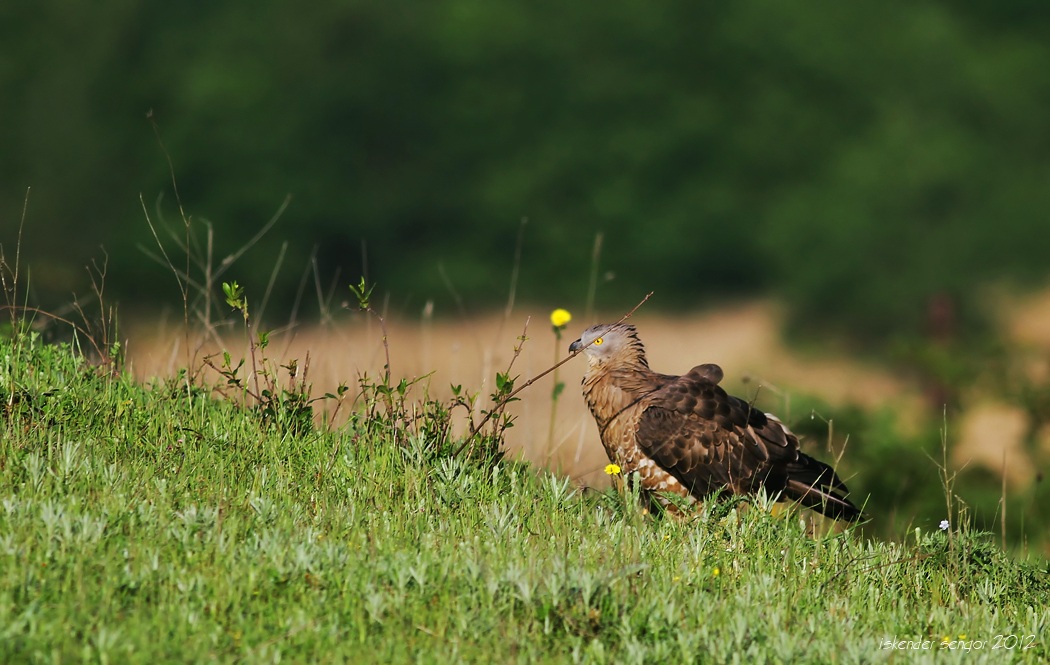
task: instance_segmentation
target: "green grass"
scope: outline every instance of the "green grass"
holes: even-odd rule
[[[915,532],[903,544],[871,540],[854,530],[811,537],[799,517],[711,504],[691,522],[642,514],[631,494],[581,492],[567,481],[507,460],[494,465],[456,456],[418,431],[359,415],[343,427],[302,430],[174,380],[147,387],[93,368],[67,346],[49,346],[27,337],[0,342],[0,662],[593,662],[956,662],[1040,662],[1050,657],[1050,581],[1045,564],[1014,560],[964,524],[943,532]],[[899,653],[881,647],[890,638],[933,641],[928,648]],[[1015,645],[998,635],[1018,635],[1029,650],[995,648]],[[951,656],[940,640],[962,636]]]

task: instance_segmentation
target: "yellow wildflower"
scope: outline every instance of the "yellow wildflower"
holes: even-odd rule
[[[718,567],[714,567],[712,571],[712,577],[718,577],[720,574],[720,568]]]
[[[611,463],[605,466],[604,471],[607,475],[619,475],[621,472],[621,467],[615,463]]]
[[[572,317],[570,312],[563,308],[559,308],[551,311],[550,319],[552,326],[557,329],[563,328],[571,321]]]

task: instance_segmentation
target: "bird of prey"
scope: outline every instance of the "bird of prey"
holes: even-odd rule
[[[716,364],[699,365],[680,377],[650,371],[642,343],[634,326],[620,323],[592,326],[568,347],[572,353],[582,349],[589,363],[582,382],[583,395],[597,423],[602,442],[611,461],[620,467],[625,477],[637,471],[642,489],[665,508],[676,512],[682,500],[691,505],[724,490],[737,495],[755,494],[763,487],[769,495],[796,502],[832,518],[857,521],[863,513],[847,499],[848,489],[831,467],[799,451],[798,438],[774,416],[757,410],[748,401],[728,395],[719,385],[724,373]]]

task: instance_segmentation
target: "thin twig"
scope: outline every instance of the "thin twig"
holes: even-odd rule
[[[574,358],[585,350],[586,346],[570,353],[567,357],[530,379],[497,402],[493,408],[487,412],[485,416],[473,430],[466,440],[455,452],[455,456],[459,455],[462,451],[477,435],[494,415],[501,412],[502,408],[520,393],[537,381]],[[621,323],[631,317],[641,306],[647,302],[654,292],[649,292],[642,300],[615,323]]]
[[[600,257],[603,239],[603,233],[598,232],[595,237],[592,253],[591,264],[591,269],[584,316],[586,321],[590,321],[594,311],[594,306],[596,295],[599,259]]]
[[[160,134],[159,127],[154,117],[153,111],[151,108],[147,113],[147,117],[161,151],[165,158],[167,163],[175,197],[179,212],[184,224],[186,235],[186,263],[185,274],[190,275],[190,255],[189,251],[190,233],[190,221],[185,212],[178,186],[173,161]],[[180,289],[183,298],[185,332],[188,341],[189,331],[189,320],[188,291],[183,288],[180,279]],[[154,236],[159,245],[160,242],[154,229]]]
[[[219,268],[211,278],[217,281],[241,256],[259,242],[275,224],[279,221],[283,214],[289,206],[292,199],[292,194],[287,194],[278,209],[258,232],[231,255],[223,259]]]
[[[17,287],[20,268],[20,257],[22,244],[24,224],[27,212],[30,189],[31,188],[27,187],[20,219],[18,235],[16,246],[15,264],[12,282],[13,284],[12,290],[15,301],[13,304],[17,303],[18,293],[18,287]],[[12,328],[16,330],[15,311],[13,308],[12,313]]]
[[[510,316],[513,310],[516,298],[516,291],[520,268],[525,227],[527,223],[528,219],[523,217],[519,226],[511,272],[508,299],[504,309],[504,315],[497,332],[497,338],[502,336],[503,328]]]
[[[140,193],[140,203],[142,207],[146,221],[157,244],[163,258],[172,273],[176,278],[180,293],[184,302],[184,314],[187,318],[187,326],[188,324],[188,299],[187,288],[183,282],[183,274],[188,277],[188,273],[183,273],[178,269],[175,268],[162,242],[159,237],[150,217],[146,204],[142,195]]]
[[[505,376],[509,376],[513,366],[523,350],[524,344],[528,340],[527,332],[531,317],[527,317],[521,334],[518,338],[519,342],[514,348],[512,357],[507,366]],[[510,395],[507,400],[499,403],[494,407],[494,411],[502,412],[502,406],[510,401]],[[474,438],[472,434],[468,441],[472,443],[467,453],[468,457],[473,454],[474,446]],[[489,414],[482,421],[482,426],[489,418]],[[493,428],[494,434],[497,430],[496,427]],[[471,419],[472,428],[473,423]]]
[[[0,305],[0,310],[5,309],[16,309],[23,313],[28,312],[37,315],[41,315],[69,326],[73,330],[82,334],[91,344],[100,358],[104,356],[103,352],[98,343],[90,331],[63,317],[36,307],[9,305]]]
[[[272,271],[258,311],[258,319],[264,320],[264,315],[275,284],[276,279],[283,262],[289,244],[285,240],[282,244]]]

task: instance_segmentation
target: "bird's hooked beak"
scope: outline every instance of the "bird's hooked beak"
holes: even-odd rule
[[[569,347],[570,353],[574,353],[583,348],[582,339],[578,339],[571,343]]]

